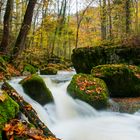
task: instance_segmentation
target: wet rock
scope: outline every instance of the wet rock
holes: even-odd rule
[[[107,107],[108,97],[108,90],[104,81],[98,78],[95,78],[91,75],[81,74],[77,74],[75,75],[74,75],[70,83],[67,88],[68,93],[74,98],[76,98],[84,101],[91,105],[97,109],[102,109]]]
[[[106,65],[101,65],[94,67],[93,68],[91,72],[94,77],[100,78],[104,80],[105,81],[110,92],[110,96],[113,97],[135,97],[140,96],[140,68],[136,66],[131,65],[119,64],[110,64]]]
[[[21,81],[20,82],[21,86],[22,85],[25,92],[27,94],[32,98],[38,102],[43,105],[45,105],[45,104],[53,101],[53,99],[52,95],[50,91],[47,87],[44,81],[39,75],[35,74],[32,75],[27,77]]]
[[[40,74],[43,75],[56,75],[58,70],[56,68],[52,67],[47,67],[45,68],[40,70]]]

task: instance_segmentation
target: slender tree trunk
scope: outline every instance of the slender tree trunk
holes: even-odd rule
[[[16,41],[15,46],[13,50],[12,58],[15,59],[19,56],[17,55],[20,55],[22,51],[23,51],[25,46],[25,42],[27,37],[28,32],[30,29],[31,24],[33,15],[34,8],[37,1],[38,0],[30,0],[29,2],[25,13],[23,22],[18,36]]]
[[[44,39],[44,35],[43,32],[44,34],[43,28],[44,30],[44,19],[45,19],[48,8],[48,5],[50,0],[47,1],[47,4],[45,0],[41,1],[43,2],[42,11],[42,17],[41,30],[40,43],[40,48],[43,48],[44,43],[43,45]]]
[[[2,0],[0,2],[0,24],[2,24],[2,8],[3,4]]]
[[[29,47],[35,46],[34,45],[34,36],[36,29],[36,24],[38,24],[37,21],[38,18],[37,18],[39,15],[39,11],[41,7],[41,4],[39,4],[35,12],[35,14],[33,20],[32,30],[32,34],[29,42]],[[44,0],[40,1],[42,2]]]
[[[135,0],[135,30],[138,35],[139,29],[139,25],[138,14],[139,8],[138,4],[138,0]]]
[[[126,13],[125,18],[125,24],[126,30],[125,28],[126,32],[126,33],[130,33],[130,27],[131,21],[131,17],[130,4],[130,0],[126,0],[125,3],[125,15]]]
[[[76,14],[77,17],[77,24],[76,35],[76,39],[75,48],[78,48],[79,34],[79,32],[81,24],[82,21],[86,12],[90,6],[93,2],[95,0],[90,1],[90,2],[87,6],[83,11],[81,15],[82,16],[79,16],[78,9],[78,1],[76,1],[76,7],[77,11],[76,9],[77,15]]]
[[[111,11],[112,13],[111,6],[110,0],[108,0],[108,9],[109,23],[109,39],[112,39],[112,18]]]
[[[68,30],[67,34],[68,32],[68,52],[69,50],[68,54],[68,58],[71,59],[71,37],[70,37],[71,35]],[[71,27],[70,26],[70,6],[71,8],[70,4],[71,0],[69,0],[68,3],[68,9],[69,7],[68,13],[68,17],[67,28]]]
[[[2,41],[0,47],[0,51],[4,53],[6,53],[8,48],[10,35],[10,25],[12,13],[13,1],[14,0],[7,0],[6,11],[5,12],[3,24],[3,32]]]
[[[104,1],[100,0],[101,14],[101,38],[102,40],[106,40],[107,29],[106,26],[106,0],[102,0]]]
[[[54,38],[53,39],[51,52],[51,56],[53,56],[54,51],[55,47],[56,39],[59,32],[59,38],[61,36],[61,32],[63,28],[63,26],[65,23],[66,10],[67,6],[67,0],[63,0],[62,2],[61,9],[57,11],[59,12],[57,21],[58,23],[54,33]],[[58,4],[58,10],[59,8],[59,2],[57,2]]]

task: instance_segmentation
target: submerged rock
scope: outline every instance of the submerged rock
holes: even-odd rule
[[[24,79],[20,81],[21,86],[22,85],[25,92],[27,94],[32,98],[38,102],[43,105],[45,105],[45,104],[53,101],[53,97],[50,90],[47,87],[44,81],[39,75],[35,74],[34,74],[30,76],[29,76]]]
[[[19,111],[19,107],[17,103],[10,98],[4,91],[0,91],[0,139],[2,139],[2,134],[1,136],[2,130],[3,129],[5,124],[11,119],[15,118],[15,117]]]
[[[140,68],[136,66],[121,64],[111,64],[113,65],[108,64],[106,65],[100,65],[96,67],[93,67],[92,71],[91,72],[93,76],[99,78],[103,79],[106,83],[110,92],[110,96],[113,97],[135,97],[140,96]]]
[[[68,67],[66,65],[59,63],[55,64],[49,63],[49,64],[41,66],[40,70],[40,74],[43,75],[56,75],[59,70],[68,70]]]
[[[124,113],[135,113],[140,110],[140,97],[135,97],[137,98],[134,97],[132,98],[112,98],[113,104],[110,105],[110,110],[114,111],[118,111]],[[118,110],[115,110],[113,107],[113,106],[115,103],[118,108]]]
[[[68,93],[74,98],[77,98],[86,102],[91,105],[97,109],[99,109],[106,108],[108,103],[108,90],[106,85],[102,79],[96,78],[91,75],[81,74],[77,74],[75,75],[74,75],[70,83],[67,88]]]
[[[58,70],[55,68],[51,67],[47,67],[45,68],[40,70],[40,74],[43,75],[56,75]]]

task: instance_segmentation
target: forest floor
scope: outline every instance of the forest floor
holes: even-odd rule
[[[15,68],[12,64],[7,64],[6,71],[7,72],[0,71],[0,81],[3,81],[5,79],[10,79],[10,77],[11,77],[14,76],[12,77],[16,76],[20,76],[21,74],[19,70]]]

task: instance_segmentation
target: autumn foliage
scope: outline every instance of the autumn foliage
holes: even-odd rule
[[[39,129],[37,129],[34,127],[30,127],[30,126],[27,122],[23,122],[19,120],[15,119],[13,120],[12,120],[8,123],[5,125],[4,132],[5,137],[9,140],[14,140],[15,138],[17,139],[21,139],[25,138],[23,139],[38,140],[57,140],[59,139],[50,136],[48,137],[44,136],[43,131]]]

